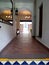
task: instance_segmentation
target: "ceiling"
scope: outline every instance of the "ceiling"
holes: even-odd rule
[[[10,14],[12,14],[11,10],[5,10],[1,13],[0,14],[0,19],[7,20],[12,20],[12,15]],[[31,12],[27,10],[23,10],[19,12],[18,11],[18,16],[19,16],[24,18],[26,15],[28,20],[28,15],[30,20],[31,14]]]
[[[22,2],[24,3],[20,2],[18,3],[17,1],[15,4],[15,8],[18,8],[18,10],[26,10],[33,11],[33,3],[26,3]],[[12,7],[12,6],[11,2],[0,2],[0,12],[2,12],[4,10],[11,9]]]
[[[28,10],[29,11],[32,13],[33,9],[33,1],[35,0],[12,0],[15,1],[15,8],[18,8],[18,11]],[[11,10],[12,6],[11,2],[9,1],[11,0],[0,0],[0,13],[4,12],[4,10]],[[6,18],[6,15],[4,15],[4,18]],[[23,13],[22,11],[21,13]],[[3,15],[2,13],[1,15]],[[9,15],[8,14],[8,16],[9,16]]]
[[[19,2],[28,2],[26,3],[30,2],[33,2],[35,0],[14,0],[12,1]],[[10,2],[10,0],[0,0],[0,2]]]
[[[0,2],[10,2],[10,0],[0,0]]]

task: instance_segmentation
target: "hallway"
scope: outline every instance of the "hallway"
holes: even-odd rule
[[[0,58],[48,58],[49,56],[49,51],[42,45],[38,42],[37,43],[37,39],[36,41],[35,39],[31,37],[31,34],[21,34],[19,35],[10,42],[4,49],[0,54]]]

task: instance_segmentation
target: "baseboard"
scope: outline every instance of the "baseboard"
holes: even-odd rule
[[[16,38],[15,37],[3,48],[0,52],[1,54],[4,50],[11,42],[12,41]]]
[[[49,48],[42,43],[38,40],[35,38],[35,40],[39,43],[49,51]]]

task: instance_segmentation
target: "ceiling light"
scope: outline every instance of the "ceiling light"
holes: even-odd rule
[[[11,17],[9,16],[8,16],[9,18]]]
[[[12,18],[12,16],[9,17]]]
[[[27,17],[28,16],[25,16],[25,20]]]
[[[30,18],[30,16],[27,17]]]
[[[11,24],[14,22],[10,21]]]
[[[29,20],[30,16],[25,16],[25,20],[27,17]]]
[[[8,17],[7,15],[6,18]]]

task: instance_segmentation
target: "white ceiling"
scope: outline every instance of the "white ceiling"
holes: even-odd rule
[[[26,3],[30,2],[33,2],[35,0],[14,0],[12,1],[19,2],[28,2]],[[0,2],[10,2],[10,0],[0,0]]]
[[[28,10],[33,11],[33,1],[35,0],[12,0],[15,1],[15,8],[18,8],[19,10],[23,9],[27,9]],[[5,9],[11,9],[12,8],[12,4],[11,4],[10,0],[0,0],[0,12],[4,10]]]
[[[10,2],[10,0],[0,0],[0,2]]]

